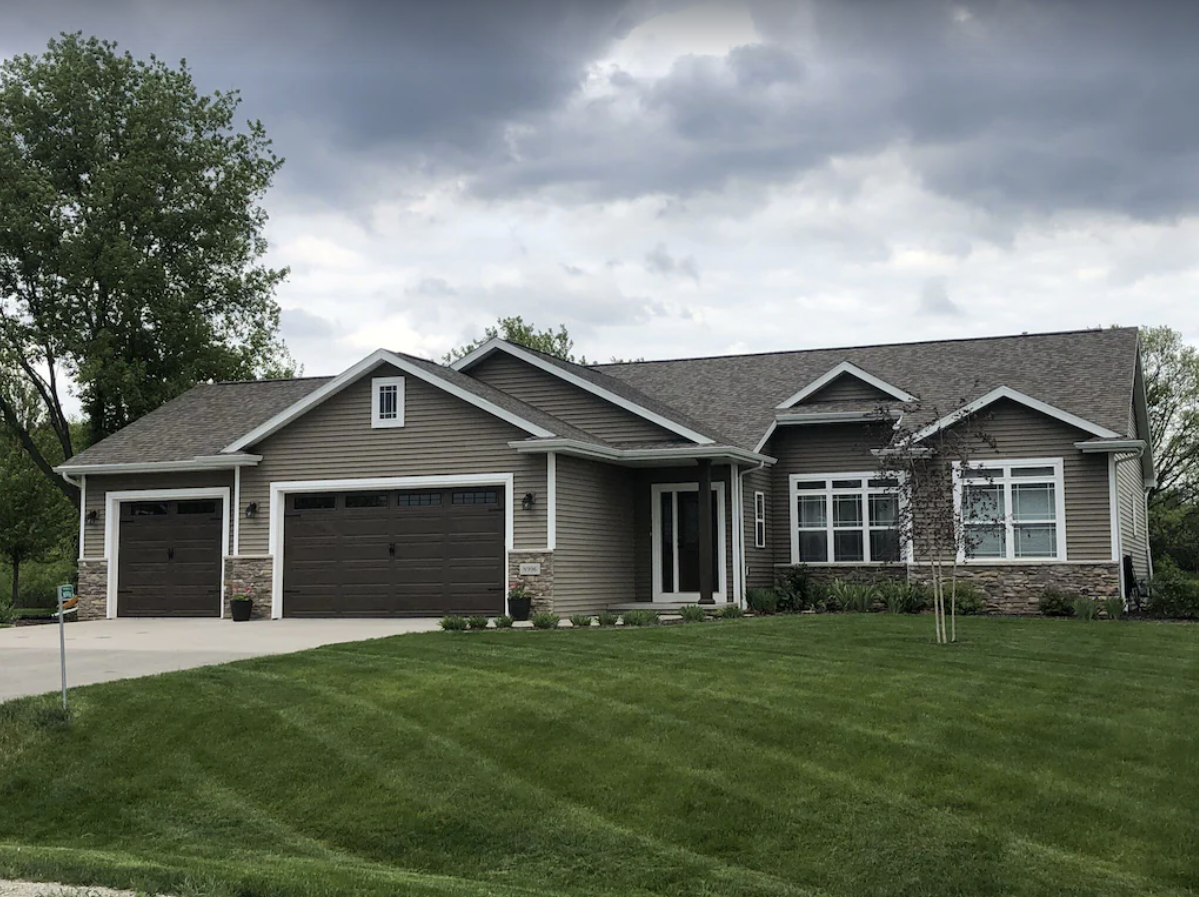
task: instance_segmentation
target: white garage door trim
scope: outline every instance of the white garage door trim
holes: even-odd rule
[[[272,482],[270,486],[270,509],[268,537],[272,555],[272,619],[282,619],[283,613],[284,502],[287,494],[298,492],[342,492],[381,489],[397,489],[446,488],[476,486],[502,486],[506,491],[505,524],[505,556],[503,585],[506,596],[508,562],[507,553],[514,550],[514,473],[491,473],[487,474],[362,478]]]
[[[220,602],[219,615],[223,618],[224,604],[224,557],[230,554],[230,491],[228,487],[200,487],[196,488],[115,491],[106,493],[105,510],[105,556],[107,560],[106,619],[117,618],[117,598],[119,563],[120,527],[119,505],[124,502],[137,501],[162,501],[213,498],[222,501],[222,558],[218,593]]]

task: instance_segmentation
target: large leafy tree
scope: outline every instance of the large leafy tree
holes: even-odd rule
[[[185,62],[175,69],[154,58],[138,61],[109,42],[74,34],[51,40],[44,55],[20,55],[0,63],[0,350],[34,392],[61,459],[78,450],[64,408],[64,391],[72,384],[82,404],[87,442],[102,438],[200,381],[269,375],[287,367],[289,359],[278,335],[279,311],[273,292],[287,272],[263,267],[265,213],[259,203],[281,164],[258,121],[236,128],[237,93],[199,94]],[[34,465],[77,504],[77,490],[52,473],[52,462],[13,403],[0,396],[0,422],[13,434]]]
[[[557,330],[550,328],[538,331],[535,324],[525,322],[522,316],[517,316],[499,318],[495,326],[487,327],[484,336],[462,346],[452,349],[443,357],[445,362],[449,363],[465,356],[488,341],[498,337],[508,342],[526,347],[570,362],[587,363],[585,358],[576,358],[573,353],[574,344],[564,324],[559,326]]]

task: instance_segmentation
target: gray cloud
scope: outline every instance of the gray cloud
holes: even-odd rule
[[[457,290],[442,277],[423,277],[415,284],[405,289],[405,295],[410,296],[429,298],[443,298],[457,296]]]
[[[944,278],[936,277],[926,281],[922,288],[918,308],[918,312],[923,315],[942,317],[957,317],[965,313],[949,296],[946,282]]]
[[[287,341],[299,341],[332,339],[343,331],[338,324],[323,317],[300,308],[282,308],[280,315],[280,331]]]
[[[645,255],[645,269],[649,272],[666,276],[677,274],[685,275],[698,282],[700,278],[698,264],[693,256],[689,255],[677,259],[670,254],[667,247],[664,243],[660,242]]]

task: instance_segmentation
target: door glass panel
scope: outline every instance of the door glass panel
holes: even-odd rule
[[[834,531],[834,560],[838,562],[859,562],[864,560],[863,535],[862,530],[851,530],[847,531]]]
[[[661,586],[663,592],[674,592],[674,546],[673,501],[674,493],[662,492],[660,498],[661,542],[660,546]]]
[[[699,592],[699,496],[698,492],[677,492],[678,514],[677,548],[679,571],[677,592]],[[712,563],[714,591],[722,591],[722,585],[719,580],[719,539],[718,526],[719,512],[715,491],[712,497]]]

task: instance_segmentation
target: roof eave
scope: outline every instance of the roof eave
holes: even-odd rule
[[[1006,386],[1000,386],[939,419],[913,434],[905,442],[919,442],[946,428],[954,425],[999,400],[1008,399],[1098,437],[1103,438],[1119,438],[1123,435]]]
[[[786,410],[813,394],[842,375],[850,375],[900,401],[909,402],[918,401],[917,397],[847,361],[843,361],[806,385],[793,395],[776,406],[776,410]]]
[[[235,468],[256,466],[262,459],[261,455],[241,453],[210,456],[197,456],[191,459],[156,462],[115,462],[88,464],[72,464],[68,461],[52,469],[61,475],[84,475],[135,473],[152,473],[203,470],[231,470]]]
[[[556,439],[520,440],[512,441],[507,444],[519,453],[537,454],[555,452],[614,462],[645,462],[694,461],[706,459],[726,459],[740,463],[773,465],[778,461],[773,457],[733,446],[706,445],[702,446],[682,446],[678,448],[621,449],[569,439],[555,438]]]

